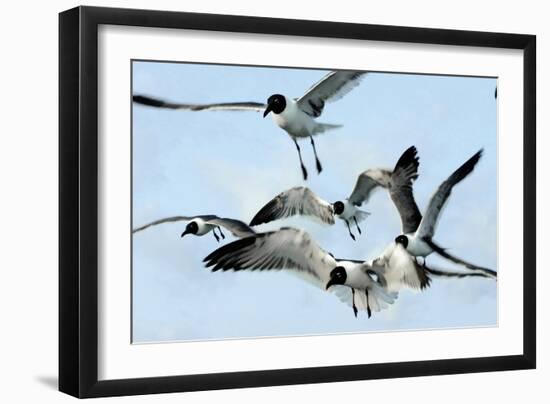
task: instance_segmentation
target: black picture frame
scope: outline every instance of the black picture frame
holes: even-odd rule
[[[536,94],[536,37],[532,35],[480,32],[299,20],[175,12],[85,7],[76,7],[59,15],[59,307],[59,390],[79,398],[283,385],[495,371],[536,368]],[[290,369],[98,381],[98,151],[98,68],[97,64],[98,28],[101,24],[284,35],[466,46],[519,49],[523,51],[524,69],[523,86],[523,140],[524,144],[523,171],[524,266],[523,271],[523,355],[489,357]]]

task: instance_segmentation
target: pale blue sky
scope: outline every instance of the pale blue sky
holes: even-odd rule
[[[497,283],[485,279],[433,280],[431,288],[418,294],[404,289],[390,310],[374,314],[369,320],[364,312],[356,319],[350,307],[340,302],[338,298],[282,271],[212,273],[202,265],[202,259],[219,245],[212,236],[179,238],[185,223],[156,226],[133,236],[133,342],[145,342],[278,336],[497,325]],[[344,124],[343,128],[318,136],[315,143],[325,171],[317,175],[309,141],[302,142],[303,157],[311,178],[304,183],[328,202],[345,198],[353,188],[357,175],[365,169],[379,167],[392,168],[400,154],[409,146],[416,145],[420,158],[420,176],[413,187],[421,212],[439,183],[482,146],[486,152],[473,174],[457,186],[441,218],[435,239],[454,254],[497,270],[496,150],[497,146],[495,79],[401,74],[371,73],[347,97],[326,106],[320,122]],[[210,214],[250,221],[259,208],[279,192],[303,183],[295,148],[289,137],[269,119],[253,112],[181,112],[133,105],[133,226],[166,216]],[[275,92],[298,97],[327,71],[147,62],[133,62],[133,92],[184,102],[264,101]],[[293,218],[260,226],[261,231],[290,225],[304,227],[322,247],[341,258],[372,259],[400,232],[400,221],[386,193],[379,190],[364,209],[373,213],[362,226],[364,233],[352,242],[343,223],[327,227],[305,219]],[[433,255],[427,263],[445,263]]]

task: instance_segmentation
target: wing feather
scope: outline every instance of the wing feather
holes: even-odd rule
[[[422,216],[414,199],[412,183],[418,178],[418,174],[419,160],[416,147],[411,146],[403,153],[397,162],[391,176],[389,191],[392,200],[400,215],[402,226],[402,232],[405,234],[416,231],[420,223]]]
[[[355,186],[351,194],[348,198],[349,202],[357,206],[361,206],[363,202],[368,202],[371,192],[378,187],[388,188],[391,174],[390,170],[380,169],[369,169],[360,174],[357,179]]]
[[[441,184],[431,198],[423,218],[420,223],[416,233],[417,236],[424,239],[433,237],[440,215],[449,197],[454,186],[468,176],[472,172],[482,156],[483,149],[481,149],[449,176],[450,177]]]
[[[329,73],[321,80],[315,84],[301,97],[297,101],[298,106],[307,114],[313,117],[321,116],[325,103],[335,101],[341,98],[354,88],[360,83],[360,80],[367,72],[349,71],[335,71]]]
[[[279,194],[258,211],[250,223],[250,226],[253,226],[296,215],[313,216],[328,224],[334,224],[334,214],[332,205],[319,197],[307,187],[295,187]]]
[[[134,95],[133,100],[135,103],[151,107],[178,110],[201,111],[209,110],[212,111],[228,110],[233,111],[250,111],[261,112],[265,110],[266,105],[262,103],[252,102],[234,102],[222,103],[200,104],[176,103],[163,100],[160,99],[142,95]]]
[[[230,270],[281,270],[285,269],[305,272],[321,281],[327,281],[331,270],[337,266],[336,261],[325,251],[314,242],[307,232],[291,228],[283,228],[277,231],[262,233],[240,239],[225,245],[212,252],[204,260],[206,267],[212,267],[213,271],[221,270],[225,271]]]
[[[256,232],[245,223],[239,220],[228,218],[219,218],[217,217],[210,220],[207,220],[206,223],[215,225],[223,227],[232,233],[236,237],[240,238],[250,236],[255,234]]]
[[[196,217],[190,216],[171,216],[173,217],[168,217],[156,220],[148,223],[144,225],[138,227],[132,230],[132,233],[136,233],[140,231],[144,230],[152,226],[155,226],[160,224],[167,223],[182,221],[188,221],[193,219]]]
[[[436,244],[433,240],[427,238],[425,240],[432,249],[437,253],[443,257],[448,259],[471,270],[479,271],[485,275],[492,278],[497,278],[497,272],[488,268],[482,267],[468,262],[453,255],[452,255],[445,251],[445,249]]]

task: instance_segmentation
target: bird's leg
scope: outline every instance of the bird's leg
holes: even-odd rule
[[[352,288],[352,307],[355,317],[357,318],[358,311],[356,306],[355,303],[355,290],[356,289]]]
[[[353,216],[354,221],[357,229],[360,235],[362,233],[357,221],[356,216]]]
[[[316,161],[316,166],[318,173],[321,173],[322,171],[322,167],[316,151],[316,148],[313,137],[310,134],[310,138],[311,144],[313,148],[314,154]]]
[[[214,227],[212,230],[212,232],[215,238],[218,243],[220,242],[220,239],[218,235],[216,234],[215,229]]]
[[[369,296],[368,289],[369,288],[365,289],[366,297],[367,306],[367,310],[368,318],[372,317],[371,316],[371,310],[369,302]]]
[[[294,137],[293,140],[297,149],[299,156],[300,163],[303,175],[303,179],[306,180],[307,180],[308,174],[306,169],[303,163],[302,157],[301,155],[301,151],[296,139]]]
[[[217,228],[219,232],[221,237],[223,238],[221,239],[225,239],[225,235],[223,233],[221,229],[222,228],[218,226]]]
[[[349,233],[349,234],[354,241],[356,240],[355,237],[351,231],[350,224],[349,226],[349,221],[346,219],[344,219],[345,222],[347,226]]]

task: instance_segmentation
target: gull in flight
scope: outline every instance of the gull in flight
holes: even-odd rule
[[[204,259],[205,265],[214,271],[241,270],[288,270],[293,273],[323,289],[331,289],[339,298],[352,306],[355,316],[359,310],[367,311],[369,318],[373,312],[383,310],[393,303],[397,297],[397,293],[391,292],[382,286],[381,277],[370,271],[368,266],[361,263],[337,259],[317,245],[306,231],[286,227],[276,231],[261,233],[234,241],[215,250]],[[349,290],[336,287],[337,284],[347,286]]]
[[[400,214],[402,223],[402,234],[395,238],[394,243],[390,244],[379,259],[380,263],[388,261],[396,248],[400,245],[413,257],[426,257],[434,252],[445,258],[472,270],[480,271],[496,279],[496,271],[478,266],[465,261],[450,254],[433,241],[436,226],[442,210],[449,197],[454,186],[460,182],[472,172],[482,155],[482,150],[480,150],[454,172],[441,184],[433,195],[423,216],[420,212],[413,195],[412,186],[401,187],[395,190],[395,194],[392,198]]]
[[[404,285],[417,290],[429,286],[430,280],[429,275],[448,277],[486,276],[486,274],[450,272],[420,266],[405,250],[396,252],[390,261],[384,263],[355,260],[339,259],[322,249],[305,231],[287,227],[276,231],[261,233],[232,242],[215,250],[204,259],[205,265],[214,271],[241,270],[286,270],[324,290],[330,290],[342,301],[350,305],[356,317],[359,311],[366,311],[369,319],[373,311],[377,312],[387,308],[397,299],[398,292]]]
[[[271,113],[274,122],[288,134],[293,141],[297,149],[304,180],[307,180],[308,174],[302,159],[301,152],[297,139],[304,138],[309,138],[313,149],[316,161],[316,167],[319,174],[322,170],[322,166],[318,157],[313,137],[326,131],[342,127],[339,125],[322,123],[315,121],[322,113],[326,102],[337,101],[358,85],[365,72],[351,71],[334,71],[329,73],[321,80],[315,84],[301,97],[293,99],[281,94],[273,94],[267,100],[267,104],[255,102],[237,102],[206,104],[175,103],[137,94],[133,96],[133,101],[146,106],[178,110],[201,111],[250,111],[263,112],[264,117]]]
[[[335,216],[346,223],[350,237],[355,241],[355,237],[350,228],[350,220],[354,222],[358,232],[362,234],[358,223],[365,219],[370,214],[358,208],[364,203],[368,201],[372,192],[378,188],[386,188],[398,209],[402,208],[402,200],[399,196],[406,189],[410,189],[413,181],[418,177],[419,158],[415,146],[410,146],[399,158],[393,170],[385,169],[370,169],[365,171],[358,176],[354,189],[348,198],[331,203],[322,199],[307,187],[295,187],[281,193],[274,198],[259,210],[250,223],[253,226],[296,215],[303,215],[317,218],[323,222],[331,225],[335,223]]]
[[[255,234],[255,231],[246,224],[238,220],[227,218],[223,218],[213,215],[201,215],[197,216],[174,216],[161,219],[148,223],[137,228],[133,229],[132,233],[137,233],[150,227],[165,223],[184,221],[188,222],[184,231],[180,237],[190,234],[197,236],[202,236],[210,232],[212,232],[216,240],[220,243],[220,237],[225,240],[225,236],[222,231],[222,227],[227,230],[236,237],[247,237]],[[216,229],[219,233],[219,237],[216,233]]]

